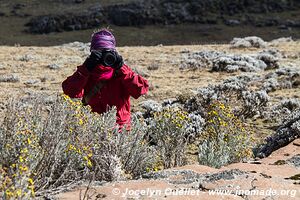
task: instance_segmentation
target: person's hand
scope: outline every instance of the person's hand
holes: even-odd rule
[[[90,72],[100,63],[101,63],[102,56],[102,52],[100,51],[92,51],[88,58],[85,61],[83,65],[85,65],[89,72],[90,70]]]
[[[113,68],[117,70],[121,68],[123,65],[124,64],[122,56],[120,55],[116,52],[116,60],[113,66],[110,66]]]

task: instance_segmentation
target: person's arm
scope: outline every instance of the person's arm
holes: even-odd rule
[[[145,94],[148,92],[149,86],[148,81],[141,76],[133,72],[128,66],[124,64],[119,70],[118,74],[121,74],[123,81],[122,79],[123,85],[124,87],[127,91],[129,95],[136,99]]]
[[[72,98],[82,98],[84,93],[84,88],[88,80],[89,76],[89,72],[85,66],[83,65],[82,65],[78,67],[76,72],[72,75],[67,78],[62,84],[63,92],[67,95]]]
[[[84,88],[88,80],[90,72],[94,69],[101,60],[102,54],[100,51],[92,51],[90,55],[81,66],[78,67],[76,72],[71,76],[68,77],[62,84],[63,92],[67,95],[72,98],[82,98],[84,93]]]

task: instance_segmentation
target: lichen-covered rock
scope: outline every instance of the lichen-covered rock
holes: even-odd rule
[[[296,155],[291,158],[287,160],[288,163],[298,168],[300,168],[300,154],[298,154]]]
[[[147,179],[164,179],[173,184],[182,184],[201,183],[209,183],[221,180],[231,180],[236,178],[240,176],[246,175],[249,173],[248,172],[237,169],[229,169],[231,170],[226,170],[214,173],[197,173],[191,170],[166,170],[158,172],[152,172],[142,175],[142,178]],[[172,178],[174,177],[178,177],[178,176],[182,177],[181,179],[177,181]]]
[[[251,37],[239,38],[234,38],[230,43],[232,48],[247,48],[251,47],[260,48],[265,48],[267,45],[267,43],[262,39],[256,36],[249,36]]]
[[[257,147],[253,150],[255,156],[261,158],[269,156],[272,152],[284,146],[285,146],[294,140],[300,137],[300,109],[298,109],[293,112],[287,117],[283,121],[283,122],[276,132],[265,139],[265,143]]]

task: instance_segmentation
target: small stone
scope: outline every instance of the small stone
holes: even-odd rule
[[[27,85],[34,85],[38,83],[39,81],[40,80],[31,79],[29,80],[28,80],[24,83]]]
[[[294,140],[293,145],[298,146],[300,147],[300,141],[295,141]]]
[[[47,66],[48,68],[54,70],[62,68],[61,67],[61,66],[55,63],[53,64],[51,64]]]
[[[15,74],[11,74],[9,75],[0,75],[0,82],[11,82],[13,83],[18,82],[20,81],[19,77]]]

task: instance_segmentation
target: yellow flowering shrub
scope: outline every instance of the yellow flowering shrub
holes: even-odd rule
[[[116,109],[112,108],[108,112],[101,115],[91,112],[90,106],[83,106],[79,99],[72,99],[65,95],[57,97],[54,102],[50,103],[46,102],[42,97],[36,97],[18,101],[11,101],[7,109],[4,120],[0,125],[0,195],[5,199],[29,199],[46,195],[59,191],[60,189],[74,185],[79,181],[88,180],[92,177],[99,181],[109,181],[119,179],[125,177],[134,177],[138,176],[142,173],[146,172],[147,168],[152,168],[153,158],[153,148],[149,146],[145,136],[144,126],[137,119],[133,119],[131,131],[120,130],[116,124]]]
[[[220,167],[227,164],[245,159],[252,157],[252,148],[255,140],[253,136],[253,130],[244,123],[236,116],[234,114],[231,108],[225,104],[219,101],[213,101],[210,105],[208,109],[206,127],[202,135],[202,142],[199,147],[199,160],[200,164],[207,165],[215,167]]]
[[[189,136],[186,129],[189,124],[190,120],[188,113],[178,108],[168,108],[158,112],[153,113],[153,118],[150,122],[148,133],[152,141],[156,146],[159,156],[158,163],[161,163],[163,168],[167,168],[184,165],[186,162],[186,152],[188,141]]]
[[[5,162],[2,162],[0,166],[3,182],[1,180],[0,191],[3,191],[3,199],[28,199],[35,196],[34,185],[34,179],[33,181],[34,174],[33,170],[35,161],[40,151],[44,151],[40,147],[37,140],[37,135],[32,131],[28,128],[26,122],[20,117],[19,117],[15,126],[17,130],[14,135],[6,134],[6,142],[1,150],[1,155],[9,155],[5,160]]]

